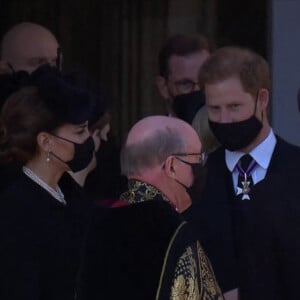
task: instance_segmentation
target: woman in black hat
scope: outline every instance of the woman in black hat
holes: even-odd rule
[[[21,174],[0,196],[0,299],[5,300],[21,299],[42,300],[74,299],[76,275],[78,270],[80,249],[86,220],[86,205],[79,195],[65,191],[59,186],[59,180],[65,172],[70,170],[74,172],[80,171],[90,163],[94,152],[94,143],[89,133],[88,122],[92,108],[90,95],[86,92],[78,89],[65,83],[58,75],[51,72],[46,72],[37,77],[33,86],[25,87],[10,96],[6,101],[2,109],[0,133],[0,158],[5,161],[17,161],[23,165]]]

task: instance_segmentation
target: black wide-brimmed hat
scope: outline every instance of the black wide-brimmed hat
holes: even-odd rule
[[[37,87],[39,94],[44,101],[47,107],[55,116],[58,122],[74,124],[81,124],[90,119],[93,109],[94,111],[95,101],[93,95],[85,89],[83,89],[76,85],[66,81],[60,73],[58,69],[50,66],[43,66],[31,74],[31,80],[30,84]]]
[[[85,88],[83,88],[81,83],[72,76],[66,75],[62,75],[58,68],[47,65],[43,65],[31,74],[24,71],[15,72],[11,74],[0,75],[0,97],[1,107],[2,107],[7,98],[13,93],[26,86],[33,86],[37,88],[40,96],[45,102],[46,106],[53,114],[57,119],[58,123],[82,124],[86,121],[93,122],[101,117],[106,110],[107,106],[100,94],[92,93]]]

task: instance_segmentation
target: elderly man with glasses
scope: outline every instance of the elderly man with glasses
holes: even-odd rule
[[[203,168],[206,157],[201,150],[201,143],[196,132],[190,125],[176,118],[170,118],[166,116],[151,116],[143,119],[134,125],[130,131],[121,153],[121,164],[122,172],[129,178],[128,191],[120,197],[127,205],[117,208],[97,211],[88,236],[84,256],[81,280],[80,299],[141,299],[145,300],[162,299],[223,299],[222,295],[214,276],[210,263],[199,242],[190,229],[188,223],[182,220],[179,212],[185,209],[185,199],[188,195],[188,189],[192,186],[199,169]]]

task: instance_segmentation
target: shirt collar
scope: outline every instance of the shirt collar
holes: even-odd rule
[[[276,144],[276,138],[272,129],[271,129],[266,139],[265,139],[258,145],[253,149],[249,153],[255,160],[263,169],[267,169],[269,165],[271,158],[273,152]],[[245,153],[238,151],[230,151],[226,149],[225,150],[225,158],[226,164],[229,170],[232,172],[240,159]]]

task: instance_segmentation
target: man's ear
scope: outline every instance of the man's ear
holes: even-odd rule
[[[40,132],[37,136],[37,142],[38,148],[45,152],[48,152],[51,148],[51,138],[49,134],[45,132]]]
[[[156,79],[156,85],[160,94],[164,99],[168,100],[169,98],[169,94],[167,84],[167,80],[162,76],[157,76]]]
[[[170,156],[166,159],[164,167],[166,173],[168,177],[175,178],[176,176],[176,171],[175,160],[173,156]]]
[[[259,92],[258,98],[259,106],[260,110],[262,111],[266,111],[269,103],[269,99],[270,95],[268,90],[266,89],[261,89]]]

